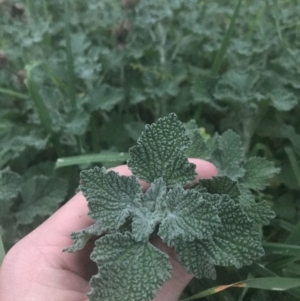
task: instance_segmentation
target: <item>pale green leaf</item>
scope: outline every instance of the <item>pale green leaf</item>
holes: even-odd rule
[[[116,229],[123,225],[126,219],[136,207],[142,196],[142,190],[141,186],[134,176],[119,176],[115,171],[107,171],[103,168],[95,167],[94,169],[86,170],[81,172],[81,183],[79,188],[88,201],[89,211],[89,215],[98,223],[108,228]]]
[[[297,97],[293,94],[282,88],[278,88],[270,92],[269,96],[271,100],[272,105],[278,110],[281,111],[288,111],[294,108],[298,103]]]
[[[264,189],[269,183],[275,174],[279,172],[279,169],[274,167],[274,163],[269,161],[264,158],[258,157],[251,157],[245,162],[244,167],[246,171],[245,175],[242,179],[243,186],[249,189],[260,190]]]
[[[114,108],[114,106],[121,102],[124,98],[124,90],[119,88],[113,87],[107,84],[103,84],[97,89],[95,89],[92,95],[91,99],[88,104],[90,109],[90,110],[95,111],[101,109],[101,110],[110,111]]]
[[[138,145],[129,150],[131,159],[127,162],[134,175],[141,179],[151,183],[157,178],[162,177],[165,182],[169,185],[173,185],[177,184],[184,185],[192,181],[196,177],[195,166],[189,162],[184,152],[190,144],[190,140],[184,127],[175,114],[171,114],[168,116],[160,119],[154,124],[145,126],[147,127],[138,141]]]
[[[173,240],[179,239],[186,241],[192,241],[195,239],[202,239],[211,237],[216,230],[221,225],[217,209],[214,207],[202,197],[200,193],[194,190],[185,190],[180,187],[176,187],[170,190],[165,201],[167,214],[160,225],[158,234],[167,244],[171,245]]]
[[[255,88],[258,82],[260,77],[258,73],[253,71],[235,70],[230,70],[224,74],[217,86],[214,95],[218,100],[223,100],[229,102],[247,103],[248,101],[255,100],[259,100],[265,97],[259,93]]]
[[[75,253],[75,252],[84,248],[86,244],[92,236],[99,236],[105,233],[106,231],[107,230],[100,225],[96,223],[82,230],[75,232],[71,233],[71,238],[74,242],[75,243],[71,246],[63,250],[64,252]]]
[[[98,267],[98,274],[92,277],[90,284],[92,289],[89,295],[91,301],[149,301],[155,297],[156,293],[166,281],[170,279],[172,268],[167,255],[157,249],[148,242],[137,242],[132,238],[130,232],[124,235],[120,234],[108,235],[98,240],[91,256],[92,260],[96,262]]]
[[[19,224],[28,224],[32,223],[34,219],[38,216],[43,216],[41,217],[49,216],[57,210],[59,206],[64,200],[67,194],[68,189],[68,185],[67,181],[62,179],[54,178],[43,176],[37,176],[24,183],[21,187],[21,194],[23,201],[16,215]]]

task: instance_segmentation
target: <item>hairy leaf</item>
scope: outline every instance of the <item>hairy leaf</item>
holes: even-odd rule
[[[255,260],[259,259],[264,253],[259,236],[253,229],[253,224],[238,204],[235,204],[229,197],[221,197],[215,195],[211,197],[211,202],[218,208],[222,226],[210,239],[199,240],[197,239],[191,242],[179,243],[176,241],[173,243],[180,262],[186,269],[200,278],[204,277],[215,278],[215,273],[213,269],[213,265],[224,266],[234,266],[239,268],[245,265],[249,265]],[[196,250],[198,250],[198,257],[196,251]]]
[[[81,173],[81,183],[79,188],[88,201],[89,211],[89,215],[97,222],[107,228],[116,229],[123,225],[126,219],[136,207],[142,196],[142,190],[141,186],[135,177],[119,176],[115,171],[107,171],[103,168],[95,167],[94,169],[83,171]]]
[[[168,116],[160,119],[154,124],[146,126],[146,128],[141,137],[138,141],[138,145],[130,149],[130,155],[131,159],[127,162],[134,175],[141,179],[151,183],[157,178],[162,178],[166,182],[168,186],[177,184],[184,185],[192,181],[196,176],[194,164],[189,163],[185,153],[186,148],[190,145],[190,140],[184,127],[175,114],[171,114]]]
[[[167,215],[163,220],[160,226],[158,234],[166,243],[171,244],[172,240],[180,239],[186,241],[192,241],[195,239],[201,239],[211,237],[212,235],[220,225],[220,222],[217,209],[204,199],[199,192],[192,190],[185,190],[180,187],[176,187],[168,193],[166,200]]]
[[[90,301],[96,301],[100,300],[107,301],[121,301],[119,300],[129,301],[152,300],[159,289],[171,276],[171,265],[166,254],[163,253],[148,242],[141,242],[137,243],[132,237],[129,232],[124,235],[120,234],[108,235],[98,240],[91,256],[92,260],[96,262],[99,270],[98,274],[92,278],[91,283],[92,290],[90,293]]]

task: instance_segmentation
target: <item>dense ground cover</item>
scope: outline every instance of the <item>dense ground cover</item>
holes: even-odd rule
[[[0,5],[0,212],[1,237],[7,249],[51,214],[75,192],[78,186],[79,171],[93,165],[109,167],[126,161],[128,148],[134,144],[146,124],[175,111],[181,121],[196,120],[203,138],[207,141],[231,128],[240,136],[245,158],[258,155],[273,162],[280,171],[272,180],[268,188],[254,193],[257,202],[266,201],[277,214],[270,225],[264,227],[262,237],[266,255],[260,263],[243,269],[218,269],[218,280],[194,280],[186,290],[185,297],[212,286],[235,282],[250,277],[275,276],[300,277],[300,225],[298,216],[300,181],[300,4],[295,0],[202,1],[198,0],[146,1],[92,0],[86,2],[75,0],[66,5],[64,0],[18,2],[1,0]],[[234,289],[207,298],[207,300],[300,300],[300,290],[292,290],[287,293]],[[230,165],[224,172],[239,177],[243,171]],[[201,158],[210,158],[210,154],[204,149]]]

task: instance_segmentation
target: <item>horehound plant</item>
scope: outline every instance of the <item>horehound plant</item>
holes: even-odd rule
[[[277,172],[270,162],[268,171],[259,172],[258,158],[250,158],[243,167],[243,172],[234,179],[224,173],[211,179],[199,180],[196,184],[190,185],[196,178],[195,165],[189,162],[187,155],[195,150],[195,146],[201,142],[201,138],[191,123],[186,125],[180,122],[175,114],[170,114],[151,125],[147,125],[136,145],[129,150],[130,154],[128,166],[132,172],[132,176],[121,176],[116,172],[97,167],[81,172],[80,190],[88,201],[89,215],[95,222],[91,227],[70,234],[75,244],[64,251],[74,252],[83,248],[88,240],[94,235],[98,236],[91,258],[98,266],[98,274],[93,276],[90,282],[91,290],[89,294],[89,301],[131,301],[152,300],[165,282],[170,279],[172,267],[166,254],[151,244],[150,239],[157,236],[170,247],[174,249],[181,265],[189,272],[199,278],[205,277],[213,279],[217,278],[215,266],[232,266],[239,268],[258,260],[264,255],[259,232],[263,224],[267,224],[275,215],[265,202],[257,204],[251,197],[252,182],[263,183]],[[217,137],[217,144],[222,146],[235,137],[233,132],[229,132],[223,136]],[[143,193],[139,179],[149,183],[149,189]],[[242,160],[229,163],[233,170],[237,170]],[[224,153],[217,151],[221,165],[227,154],[224,149]],[[258,169],[256,179],[252,168]],[[238,182],[238,178],[245,179]]]

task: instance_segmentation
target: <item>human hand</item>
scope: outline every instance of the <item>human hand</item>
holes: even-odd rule
[[[86,295],[90,290],[88,282],[92,276],[97,273],[96,265],[90,259],[90,254],[93,248],[93,242],[89,241],[84,249],[73,254],[62,253],[62,249],[72,244],[70,233],[90,226],[93,222],[87,215],[88,211],[87,202],[81,193],[75,196],[40,226],[16,244],[8,253],[0,269],[0,301],[13,301],[83,301],[88,300]],[[172,277],[159,291],[154,301],[174,301],[178,299],[181,293],[193,276],[185,271],[178,262],[174,251],[158,239],[152,243],[168,254],[173,268]],[[218,174],[214,165],[206,161],[195,159],[189,160],[196,165],[197,178],[209,178]],[[122,175],[130,175],[131,171],[124,165],[111,169]],[[146,190],[146,185],[142,182],[143,186]]]

